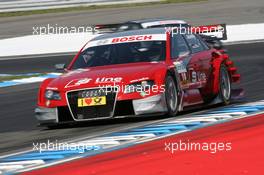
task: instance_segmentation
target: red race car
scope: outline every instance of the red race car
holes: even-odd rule
[[[199,105],[206,105],[214,103],[218,103],[229,104],[233,91],[231,88],[231,84],[239,81],[240,77],[234,64],[229,57],[224,51],[210,47],[199,35],[190,33],[180,34],[166,30],[163,28],[155,28],[151,29],[146,29],[127,31],[101,35],[88,42],[79,52],[65,70],[66,72],[57,78],[46,79],[41,85],[38,97],[38,106],[35,111],[38,120],[40,124],[50,126],[70,122],[78,122],[91,120],[106,119],[133,116],[158,115],[166,114],[169,116],[174,116],[180,111]],[[64,65],[57,65],[57,68],[64,68]]]

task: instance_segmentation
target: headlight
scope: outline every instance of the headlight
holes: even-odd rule
[[[48,100],[60,100],[61,98],[59,92],[51,90],[46,90],[45,94],[45,98]]]
[[[138,93],[145,92],[147,90],[148,90],[154,85],[154,81],[150,80],[144,80],[144,81],[133,83],[125,86],[125,88],[124,93],[127,94],[127,93],[140,92]]]

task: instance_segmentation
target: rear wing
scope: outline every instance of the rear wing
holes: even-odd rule
[[[116,31],[118,27],[121,23],[117,23],[113,24],[100,24],[93,26],[101,33],[107,33]]]
[[[194,26],[190,26],[188,27],[192,33],[195,33],[200,35],[208,40],[212,39],[213,40],[227,40],[227,35],[226,24],[212,24],[212,25]],[[114,24],[100,24],[95,26],[96,29],[101,33],[103,33],[116,32],[119,26],[125,23],[116,23]],[[186,28],[186,26],[184,27],[179,24],[180,27],[175,27],[175,24],[171,24],[171,26],[172,30],[174,28]],[[170,26],[166,26],[169,27],[171,27]]]
[[[219,40],[227,40],[227,35],[226,24],[215,24],[211,25],[207,25],[194,27],[191,27],[191,31],[194,33],[201,35],[203,38],[203,35],[206,39]]]

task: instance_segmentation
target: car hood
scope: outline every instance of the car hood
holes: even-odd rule
[[[70,71],[64,74],[50,82],[48,88],[69,91],[67,90],[95,87],[102,85],[109,85],[128,84],[142,80],[150,79],[155,80],[155,74],[161,69],[166,69],[166,66],[164,62],[145,62],[143,63],[136,63],[124,64],[104,66],[93,67],[84,69],[78,69]]]

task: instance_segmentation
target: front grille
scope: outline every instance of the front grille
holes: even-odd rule
[[[85,120],[101,118],[105,118],[113,116],[116,97],[116,91],[112,88],[105,89],[99,88],[95,89],[90,89],[75,91],[68,92],[67,95],[69,106],[70,109],[74,119],[77,120]],[[105,98],[105,105],[104,103],[102,104],[98,103],[98,98],[101,102],[100,98]],[[99,104],[101,105],[96,105],[88,106],[86,105],[91,105],[92,103],[95,104]],[[82,100],[80,101],[82,102],[78,101],[78,100]],[[85,102],[82,101],[83,99]]]

